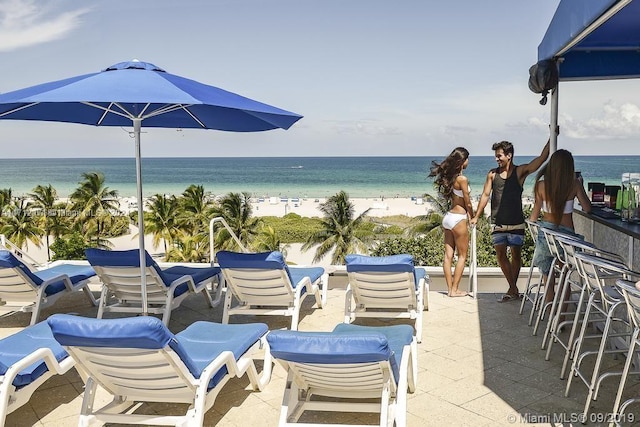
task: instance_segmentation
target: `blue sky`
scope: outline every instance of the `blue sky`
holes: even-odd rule
[[[246,134],[193,130],[142,129],[142,156],[216,156],[445,155],[457,146],[466,146],[473,155],[491,155],[491,144],[504,138],[515,143],[516,154],[537,154],[548,136],[549,105],[543,107],[527,86],[528,68],[537,60],[537,49],[559,0],[449,0],[206,0],[181,2],[161,0],[96,0],[89,2],[62,0],[0,0],[0,93],[54,80],[98,71],[110,65],[135,58],[156,64],[169,72],[213,85],[306,116],[289,130]],[[640,154],[640,108],[637,104],[637,81],[575,82],[561,84],[561,134],[558,145],[579,154]],[[51,123],[0,121],[0,135],[4,157],[133,157],[133,142],[125,129]]]

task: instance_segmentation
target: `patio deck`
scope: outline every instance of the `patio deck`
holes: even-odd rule
[[[528,315],[518,315],[519,303],[514,302],[499,304],[495,299],[501,294],[483,293],[475,300],[469,297],[448,299],[441,291],[432,290],[430,294],[430,310],[425,313],[423,341],[418,347],[419,378],[416,393],[408,395],[408,426],[579,425],[577,418],[582,409],[587,389],[578,381],[573,383],[570,397],[563,397],[566,381],[558,379],[564,352],[556,345],[549,361],[544,361],[544,351],[540,350],[541,336],[531,336],[532,327],[527,326]],[[231,380],[204,419],[207,426],[277,426],[285,378],[284,370],[276,364],[271,382],[263,392],[252,392],[246,379]],[[74,369],[64,376],[55,376],[37,390],[30,402],[7,417],[6,426],[76,426],[82,398],[83,383]],[[332,277],[330,281],[329,300],[325,309],[314,309],[312,297],[306,300],[301,313],[300,330],[330,330],[343,319],[344,278]],[[195,320],[221,321],[222,306],[210,310],[200,296],[188,298],[171,316],[170,330],[177,333]],[[75,313],[94,318],[98,309],[90,307],[82,292],[61,300],[54,308],[43,311],[43,318],[55,312]],[[617,378],[605,381],[599,400],[591,405],[594,416],[602,416],[611,410],[617,386]],[[28,324],[30,315],[21,313],[0,319],[0,336],[10,335]],[[324,422],[354,422],[375,423],[375,416],[348,414],[331,415],[318,413],[317,420]],[[264,321],[273,329],[286,327],[287,320],[272,317],[248,317],[231,321]],[[153,404],[144,410],[165,413],[172,408],[165,404]],[[636,395],[640,395],[640,383],[631,380],[629,386]],[[606,366],[624,363],[622,358],[617,361],[606,361]],[[368,319],[357,323],[376,324],[375,320]],[[640,407],[634,407],[636,418],[640,417]],[[592,421],[589,425],[603,425]],[[107,401],[105,396],[97,402]]]

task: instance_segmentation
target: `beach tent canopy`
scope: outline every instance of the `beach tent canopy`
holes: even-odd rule
[[[554,60],[558,66],[559,81],[602,80],[640,78],[640,0],[561,0],[543,39],[538,48],[538,61]],[[551,93],[550,143],[552,152],[556,150],[557,145],[558,114],[559,84]]]
[[[538,48],[538,60],[562,58],[559,67],[559,76],[561,81],[607,79],[635,78],[640,77],[640,0],[561,0],[543,39]]]

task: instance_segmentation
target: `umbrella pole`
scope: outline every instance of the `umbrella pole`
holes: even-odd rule
[[[146,283],[146,257],[144,235],[144,215],[142,191],[141,155],[140,141],[141,127],[142,119],[134,118],[133,121],[135,141],[136,168],[137,188],[138,213],[139,237],[139,247],[141,278],[142,314],[146,316],[148,313],[147,294]]]

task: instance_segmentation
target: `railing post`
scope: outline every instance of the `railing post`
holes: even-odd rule
[[[471,251],[471,255],[469,265],[469,284],[468,291],[472,296],[475,300],[477,297],[477,237],[476,226],[472,224],[471,229],[471,243],[470,247]]]

